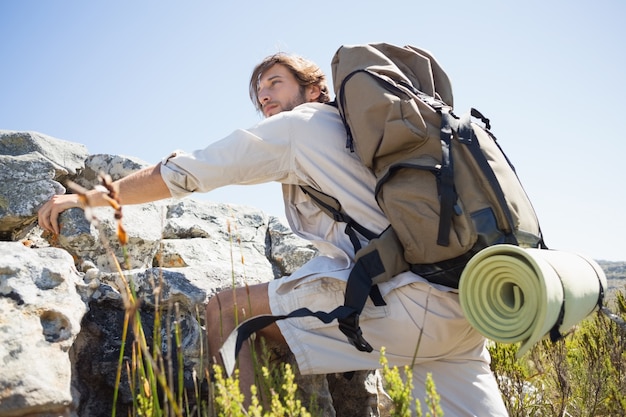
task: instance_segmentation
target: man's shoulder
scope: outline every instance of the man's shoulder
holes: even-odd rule
[[[338,111],[336,107],[328,103],[308,102],[309,103],[304,103],[294,108],[293,111],[297,112],[310,113],[322,112],[326,113],[339,115]]]
[[[291,113],[291,115],[284,115],[287,117],[292,119],[297,125],[302,124],[306,125],[311,123],[315,124],[320,128],[325,128],[341,130],[343,129],[343,123],[336,107],[325,103],[305,103],[296,107],[290,112],[284,112],[287,113]]]
[[[337,110],[334,106],[322,103],[304,103],[289,111],[284,111],[263,120],[255,127],[255,132],[261,137],[269,141],[271,137],[280,138],[286,141],[292,141],[297,148],[305,148],[309,146],[317,147],[322,146],[327,142],[341,142],[345,144],[346,130]]]

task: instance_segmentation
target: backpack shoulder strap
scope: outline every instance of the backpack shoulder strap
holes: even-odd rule
[[[348,215],[343,209],[339,201],[335,198],[310,186],[300,186],[303,192],[311,197],[312,201],[324,212],[336,221],[345,223],[346,227],[345,232],[349,237],[356,252],[362,248],[356,232],[360,234],[368,240],[374,239],[378,235],[360,224]]]

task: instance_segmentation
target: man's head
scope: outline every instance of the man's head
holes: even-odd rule
[[[291,110],[298,105],[307,102],[326,102],[330,100],[329,91],[324,74],[316,64],[299,56],[278,53],[266,58],[254,68],[250,81],[249,90],[254,106],[267,117],[283,111]]]

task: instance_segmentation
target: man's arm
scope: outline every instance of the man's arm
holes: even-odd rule
[[[125,205],[145,203],[171,197],[171,193],[160,175],[160,164],[157,164],[137,171],[113,183],[117,191],[120,204]],[[65,194],[63,195],[55,195],[39,209],[38,214],[39,226],[47,230],[56,234],[59,234],[58,216],[64,211],[70,208],[81,206],[78,194]],[[91,190],[86,195],[91,206],[107,206],[108,203],[101,192],[97,190]]]

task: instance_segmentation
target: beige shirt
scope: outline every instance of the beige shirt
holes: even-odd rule
[[[359,223],[378,234],[389,224],[374,198],[375,177],[346,146],[346,133],[339,114],[333,106],[317,103],[307,103],[263,120],[255,126],[246,130],[239,130],[201,150],[190,153],[176,151],[162,161],[161,174],[174,197],[182,197],[194,192],[207,192],[222,186],[237,184],[256,184],[274,181],[282,183],[286,217],[294,233],[312,242],[320,250],[320,256],[313,259],[293,274],[280,289],[285,290],[303,279],[324,276],[347,280],[354,258],[354,249],[344,230],[346,224],[334,220],[320,210],[298,186],[309,185],[338,199],[347,213]],[[389,288],[380,287],[383,294],[396,286],[423,279],[411,273],[405,273],[393,280]]]

